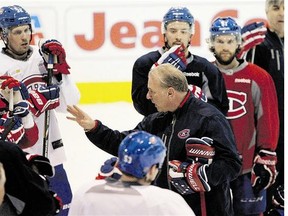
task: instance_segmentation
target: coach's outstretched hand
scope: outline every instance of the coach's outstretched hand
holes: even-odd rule
[[[73,117],[69,116],[65,117],[68,119],[76,122],[87,132],[97,127],[97,121],[95,121],[86,113],[77,106],[75,105],[72,106],[68,105],[67,107],[67,111],[71,114],[72,114]]]

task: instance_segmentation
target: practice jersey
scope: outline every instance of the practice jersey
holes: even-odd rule
[[[255,153],[261,149],[266,149],[274,151],[277,145],[279,130],[279,122],[277,100],[276,90],[271,76],[264,70],[256,65],[247,62],[242,60],[242,63],[237,68],[225,70],[221,68],[219,68],[223,75],[225,82],[229,103],[229,109],[226,118],[230,121],[235,137],[237,149],[243,158],[243,165],[242,174],[250,172],[252,168]]]
[[[103,216],[108,215],[122,215],[129,216],[142,215],[149,216],[164,215],[166,216],[171,215],[191,216],[195,215],[192,210],[181,196],[175,192],[155,186],[151,185],[146,186],[142,185],[129,185],[120,181],[114,182],[108,182],[105,180],[95,180],[87,184],[79,189],[75,194],[70,209],[69,216],[84,216],[99,215]]]
[[[44,65],[44,62],[41,55],[39,53],[37,46],[31,46],[33,51],[30,57],[25,61],[14,59],[8,56],[2,52],[0,53],[1,71],[1,75],[7,75],[11,76],[20,81],[24,83],[29,91],[37,89],[41,85],[46,85],[46,81],[42,78],[47,75],[47,71]],[[62,80],[60,85],[59,83],[60,91],[60,105],[55,110],[51,110],[50,113],[49,139],[48,156],[52,165],[55,166],[63,163],[66,159],[63,144],[61,137],[60,130],[57,120],[55,111],[66,112],[67,105],[72,105],[78,103],[80,98],[80,93],[76,86],[72,81],[69,75],[62,75]],[[44,113],[37,117],[33,116],[34,120],[38,127],[39,131],[39,138],[36,144],[30,148],[23,149],[29,153],[42,155],[43,153],[44,122],[45,114]],[[54,84],[56,79],[53,77]]]
[[[187,66],[183,73],[187,80],[189,85],[194,85],[200,87],[208,99],[208,103],[212,104],[219,109],[222,113],[226,114],[228,107],[228,102],[225,85],[222,76],[221,72],[210,62],[206,59],[196,55],[192,55],[190,52],[190,55],[187,59]],[[150,52],[138,58],[135,62],[133,67],[132,86],[132,96],[133,104],[136,110],[141,114],[145,116],[157,112],[155,105],[149,100],[145,97],[148,91],[147,85],[148,81],[148,74],[151,68],[159,59],[164,52],[162,48],[159,50]]]

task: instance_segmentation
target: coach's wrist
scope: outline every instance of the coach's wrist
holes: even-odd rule
[[[87,128],[84,128],[85,133],[86,132],[90,132],[94,131],[97,127],[98,126],[98,122],[99,121],[95,120],[94,120],[92,125],[91,123],[91,127]]]

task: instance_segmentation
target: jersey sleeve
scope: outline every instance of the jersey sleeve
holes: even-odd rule
[[[147,86],[148,80],[148,74],[152,66],[158,59],[161,56],[159,52],[154,52],[153,54],[149,53],[137,59],[133,66],[132,73],[132,89],[131,93],[132,97],[133,105],[137,112],[145,116],[157,112],[157,110],[152,102],[146,98],[146,97],[148,90]]]
[[[79,103],[80,98],[80,94],[79,90],[76,85],[72,80],[70,76],[72,75],[62,75],[62,81],[60,85],[59,84],[60,90],[60,104],[56,109],[57,111],[62,112],[66,112],[67,105],[74,105]]]
[[[276,149],[279,135],[279,126],[278,103],[276,89],[274,83],[270,75],[264,70],[256,65],[252,65],[255,76],[255,80],[257,80],[256,87],[260,89],[260,95],[256,99],[257,95],[253,95],[255,103],[255,107],[256,113],[255,113],[257,120],[257,149],[269,149],[274,151]],[[262,76],[258,76],[261,71]]]

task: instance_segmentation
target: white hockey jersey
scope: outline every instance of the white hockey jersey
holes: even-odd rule
[[[72,105],[78,103],[80,98],[80,93],[75,83],[71,79],[70,75],[62,75],[62,81],[59,85],[60,89],[60,106],[55,109],[50,111],[49,141],[48,156],[52,165],[55,166],[63,163],[66,159],[63,143],[61,137],[60,130],[58,125],[55,111],[60,112],[66,112],[67,105]],[[37,46],[31,46],[33,50],[32,55],[25,61],[17,60],[12,58],[1,52],[0,53],[0,60],[1,68],[0,75],[8,75],[13,77],[18,80],[23,82],[27,87],[28,91],[36,89],[40,85],[46,85],[46,83],[43,79],[44,75],[47,75],[47,72],[42,57],[39,53]],[[43,147],[44,127],[44,120],[45,116],[44,113],[38,117],[33,116],[39,130],[39,138],[37,142],[33,147],[25,149],[23,150],[29,153],[42,155],[43,151]],[[56,83],[56,79],[53,77],[53,83]]]
[[[129,215],[133,216],[137,215],[154,216],[169,215],[174,216],[179,215],[183,216],[187,215],[191,216],[195,215],[184,199],[177,193],[170,190],[151,185],[147,186],[141,185],[126,185],[120,181],[114,182],[115,183],[106,182],[106,180],[95,180],[79,188],[74,195],[69,212],[69,216],[92,216],[99,215],[103,216],[108,215],[123,215],[127,216]]]

